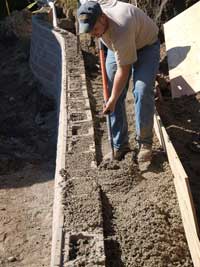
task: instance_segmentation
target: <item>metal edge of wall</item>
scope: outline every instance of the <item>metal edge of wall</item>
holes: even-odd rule
[[[168,159],[172,172],[174,176],[174,183],[180,210],[184,229],[188,245],[194,266],[195,267],[200,267],[200,250],[199,231],[195,209],[189,183],[189,178],[186,173],[171,141],[157,111],[155,112],[154,119],[154,128],[159,140],[161,145],[167,154]]]
[[[60,172],[63,169],[65,169],[66,143],[67,123],[66,112],[66,102],[67,78],[66,65],[65,52],[65,48],[64,37],[57,32],[55,34],[59,41],[61,46],[62,60],[62,83],[60,97],[60,106],[58,132],[57,144],[56,167],[54,181],[55,179],[54,190],[53,216],[52,227],[52,233],[51,256],[51,267],[61,266],[62,254],[63,232],[64,217],[62,203],[62,191],[61,184],[63,179]]]

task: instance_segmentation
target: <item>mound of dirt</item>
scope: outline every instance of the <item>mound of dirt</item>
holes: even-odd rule
[[[28,64],[29,58],[29,42],[17,38],[10,43],[7,38],[0,45],[0,56],[1,60],[0,65],[0,70],[1,74],[0,79],[0,93],[1,97],[0,118],[1,125],[0,134],[0,138],[1,142],[0,147],[0,173],[3,174],[20,168],[24,165],[25,161],[40,160],[53,155],[55,153],[56,135],[56,106],[54,100],[42,94],[42,86],[35,79],[32,74]],[[53,142],[55,146],[49,146],[48,142]]]

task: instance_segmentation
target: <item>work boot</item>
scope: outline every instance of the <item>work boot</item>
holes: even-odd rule
[[[149,162],[151,161],[152,157],[152,146],[151,144],[147,144],[143,143],[145,144],[140,144],[139,152],[138,153],[137,157],[138,163]]]
[[[126,144],[122,146],[122,147],[118,149],[114,148],[114,158],[112,159],[120,161],[123,159],[124,159],[125,155],[129,152],[131,151],[129,143]],[[108,154],[104,156],[104,160],[109,159],[113,158],[112,157],[112,153],[111,152],[109,153]]]
[[[114,149],[114,159],[120,161],[123,159],[124,159],[125,155],[129,152],[131,151],[129,143],[126,144],[122,146],[122,147],[118,149]]]

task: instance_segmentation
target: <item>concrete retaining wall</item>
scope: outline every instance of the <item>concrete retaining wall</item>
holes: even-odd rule
[[[60,29],[54,30],[45,20],[44,14],[40,14],[32,17],[32,32],[31,41],[30,64],[31,69],[35,76],[42,84],[44,89],[43,93],[52,97],[56,100],[57,106],[58,127],[57,140],[56,167],[54,181],[55,179],[54,192],[53,217],[52,226],[52,243],[51,262],[51,266],[60,266],[61,262],[62,239],[63,223],[63,216],[61,200],[61,188],[59,185],[62,181],[62,177],[60,174],[60,170],[65,169],[66,139],[67,126],[66,113],[67,115],[66,106],[67,70],[66,61],[65,35],[69,33]]]
[[[63,31],[61,30],[55,31],[49,23],[45,21],[45,14],[39,14],[32,17],[32,35],[31,39],[30,62],[30,66],[34,74],[38,80],[42,83],[44,91],[43,93],[55,98],[58,106],[59,106],[61,89],[62,83],[62,46],[61,46]]]

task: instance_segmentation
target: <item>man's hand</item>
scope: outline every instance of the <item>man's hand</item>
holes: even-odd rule
[[[112,91],[111,95],[106,104],[103,110],[103,114],[109,114],[110,112],[114,112],[115,110],[116,103],[123,90],[125,86],[129,76],[130,70],[131,65],[125,65],[123,66],[118,66],[117,70],[115,74]]]
[[[122,92],[125,86],[128,79],[129,74],[131,65],[126,65],[124,66],[118,66],[117,71],[116,71],[111,95],[104,107],[103,110],[103,114],[108,114],[115,111],[115,107],[118,99]]]
[[[115,99],[112,99],[110,97],[106,104],[104,104],[103,109],[103,114],[105,115],[115,111],[115,107],[116,103]]]

